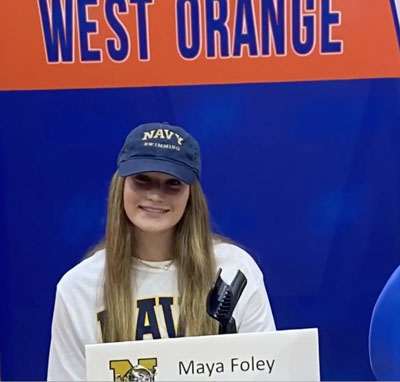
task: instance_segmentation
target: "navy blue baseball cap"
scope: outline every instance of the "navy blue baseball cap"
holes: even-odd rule
[[[178,178],[188,184],[194,184],[200,177],[201,164],[200,155],[200,151],[198,143],[192,136],[181,127],[169,125],[168,123],[147,123],[138,126],[129,133],[121,150],[118,157],[118,174],[123,177],[145,172],[160,172],[169,174]]]

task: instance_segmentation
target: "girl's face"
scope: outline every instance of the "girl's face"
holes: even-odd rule
[[[155,172],[148,172],[130,176],[125,179],[124,190],[124,208],[127,216],[134,226],[145,232],[157,233],[172,230],[182,217],[186,207],[190,191],[190,186],[182,181],[168,174]]]

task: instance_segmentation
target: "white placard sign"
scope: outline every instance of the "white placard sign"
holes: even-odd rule
[[[225,381],[320,381],[319,367],[318,334],[317,329],[303,329],[271,332],[195,337],[187,337],[168,339],[86,345],[87,381],[202,381],[208,380]]]

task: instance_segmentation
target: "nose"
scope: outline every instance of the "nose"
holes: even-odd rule
[[[165,198],[164,192],[160,184],[156,184],[158,185],[155,185],[148,190],[146,196],[148,200],[153,202],[158,203],[162,202],[166,199]]]

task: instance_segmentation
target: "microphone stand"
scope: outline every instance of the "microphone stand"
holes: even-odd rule
[[[207,314],[219,322],[219,334],[237,333],[237,330],[235,320],[232,315],[239,299],[247,283],[247,280],[244,274],[239,270],[230,285],[225,283],[220,276],[223,269],[219,268],[214,284],[207,297]]]

